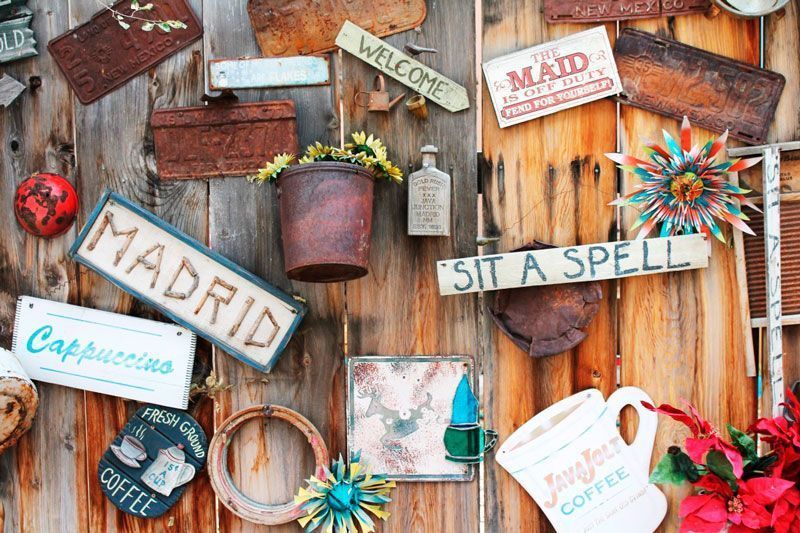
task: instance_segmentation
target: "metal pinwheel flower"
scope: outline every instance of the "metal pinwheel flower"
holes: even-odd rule
[[[743,195],[751,192],[728,182],[727,174],[748,168],[759,162],[761,158],[733,160],[715,164],[715,157],[724,146],[728,135],[727,131],[714,141],[710,141],[703,146],[691,145],[691,128],[688,118],[684,117],[680,135],[680,145],[664,130],[663,134],[668,150],[652,142],[644,142],[650,161],[646,161],[624,154],[610,153],[605,155],[620,165],[620,169],[632,172],[642,180],[631,192],[608,205],[641,206],[642,211],[630,230],[640,228],[636,238],[644,238],[660,223],[660,237],[703,232],[725,242],[725,238],[715,220],[725,220],[745,233],[755,234],[744,221],[749,219],[736,204],[736,199],[740,204],[761,211]]]
[[[313,476],[307,481],[308,488],[300,488],[295,498],[295,502],[306,515],[297,520],[307,533],[320,528],[323,533],[358,533],[357,523],[363,533],[374,532],[375,524],[366,511],[385,521],[391,514],[381,509],[382,505],[392,500],[389,496],[390,490],[395,487],[395,481],[387,481],[385,475],[371,474],[368,468],[360,462],[360,452],[351,454],[350,464],[346,465],[341,456],[338,461],[334,461],[330,470],[325,469],[325,480],[320,480]]]

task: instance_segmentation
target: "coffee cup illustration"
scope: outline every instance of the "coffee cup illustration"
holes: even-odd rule
[[[110,448],[116,457],[124,464],[132,468],[141,468],[140,461],[145,460],[147,456],[144,445],[135,437],[126,434],[123,438],[119,446],[111,444]]]
[[[156,459],[145,471],[141,478],[144,483],[153,490],[165,496],[169,496],[173,489],[190,481],[194,476],[196,471],[194,466],[186,462],[182,444],[165,449],[160,449]]]
[[[590,531],[594,533],[615,533],[628,530],[633,523],[639,532],[652,532],[659,526],[667,511],[666,498],[655,485],[649,483],[650,460],[657,427],[657,415],[642,406],[641,401],[653,402],[645,392],[635,387],[623,387],[614,392],[606,401],[599,390],[590,389],[569,397],[544,410],[522,426],[505,441],[496,454],[496,461],[518,481],[534,499],[558,532]],[[628,404],[636,409],[639,419],[638,432],[630,446],[621,437],[616,424],[619,413]]]

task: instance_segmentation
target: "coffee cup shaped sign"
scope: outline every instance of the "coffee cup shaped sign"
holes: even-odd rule
[[[198,423],[184,411],[150,405],[138,410],[104,453],[100,460],[98,468],[98,478],[103,492],[117,508],[129,514],[144,518],[155,518],[167,512],[183,494],[188,483],[205,464],[207,455],[208,443],[205,433]]]
[[[642,406],[642,401],[652,402],[643,390],[633,387],[623,387],[614,392],[606,401],[599,390],[590,389],[566,398],[541,412],[513,433],[503,444],[496,455],[496,461],[517,480],[535,500],[558,532],[591,531],[595,533],[615,533],[628,530],[633,523],[637,532],[654,531],[664,518],[667,508],[666,498],[655,486],[649,483],[649,467],[657,426],[657,415]],[[632,445],[626,444],[615,425],[622,407],[632,405],[639,415],[638,431]]]

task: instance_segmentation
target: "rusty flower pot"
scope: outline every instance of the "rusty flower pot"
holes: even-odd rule
[[[316,162],[294,166],[283,171],[277,181],[281,226],[286,274],[291,279],[308,282],[328,283],[351,280],[365,276],[368,272],[368,266],[371,236],[374,177],[372,173],[361,166],[339,162]]]

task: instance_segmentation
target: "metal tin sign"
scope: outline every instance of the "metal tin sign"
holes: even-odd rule
[[[116,193],[106,191],[70,251],[70,257],[96,271],[116,285],[245,363],[263,372],[270,372],[306,311],[304,306],[290,296],[260,279]]]
[[[329,84],[329,62],[327,57],[319,56],[297,56],[282,58],[252,58],[209,60],[209,71],[210,77],[209,86],[211,90],[240,89],[319,85]]]
[[[0,0],[0,22],[17,16],[30,13],[30,9],[26,5],[28,0]]]
[[[421,25],[426,16],[426,0],[349,0],[345,2],[332,0],[248,0],[248,12],[262,55],[269,57],[317,54],[334,50],[338,30],[346,20],[357,20],[361,26],[375,35],[382,37],[412,29]]]
[[[298,153],[298,143],[294,104],[290,99],[257,103],[239,104],[216,103],[206,106],[155,110],[152,115],[151,124],[153,130],[158,173],[161,179],[209,178],[227,176],[243,176],[255,173],[278,153]]]
[[[185,412],[153,406],[147,406],[139,409],[115,438],[101,457],[98,467],[98,478],[102,491],[117,508],[128,514],[142,518],[155,518],[167,512],[183,494],[189,481],[194,478],[206,462],[208,447],[207,437],[201,426]]]
[[[24,85],[11,76],[4,74],[0,78],[0,106],[7,107],[27,88]]]
[[[377,69],[388,75],[450,111],[455,112],[469,108],[469,99],[465,88],[426,66],[376,37],[348,20],[344,24],[336,39],[337,45]]]
[[[694,123],[711,130],[721,132],[729,129],[730,136],[750,144],[763,143],[785,84],[783,75],[762,69],[671,40],[633,29],[624,29],[616,42],[615,55],[623,87],[623,94],[619,96],[620,102],[679,119],[686,115]]]
[[[583,282],[662,273],[708,267],[708,245],[702,233],[681,236],[614,242],[474,257],[436,262],[440,295],[449,295],[532,286]]]
[[[24,296],[18,299],[12,350],[16,353],[27,374],[34,380],[136,400],[185,409],[188,405],[196,338],[190,331],[175,325]]]
[[[156,29],[146,32],[135,29],[125,30],[120,27],[112,12],[104,9],[93,16],[90,21],[50,41],[48,48],[81,103],[88,104],[95,101],[118,88],[131,79],[158,64],[174,53],[184,48],[202,36],[202,26],[186,0],[159,0],[151,13],[153,19],[180,20],[186,24],[187,28],[166,33]],[[127,0],[122,0],[112,7],[127,14],[131,3]]]
[[[548,22],[555,23],[598,22],[662,17],[695,13],[702,13],[707,12],[711,4],[710,0],[560,0],[544,0],[545,17]]]
[[[619,93],[622,89],[605,27],[600,26],[565,38],[529,48],[483,63],[484,73],[500,127],[503,128]]]
[[[29,27],[33,17],[33,12],[18,1],[4,6],[0,2],[0,40],[0,64],[38,55],[35,48],[36,44],[33,30]]]

